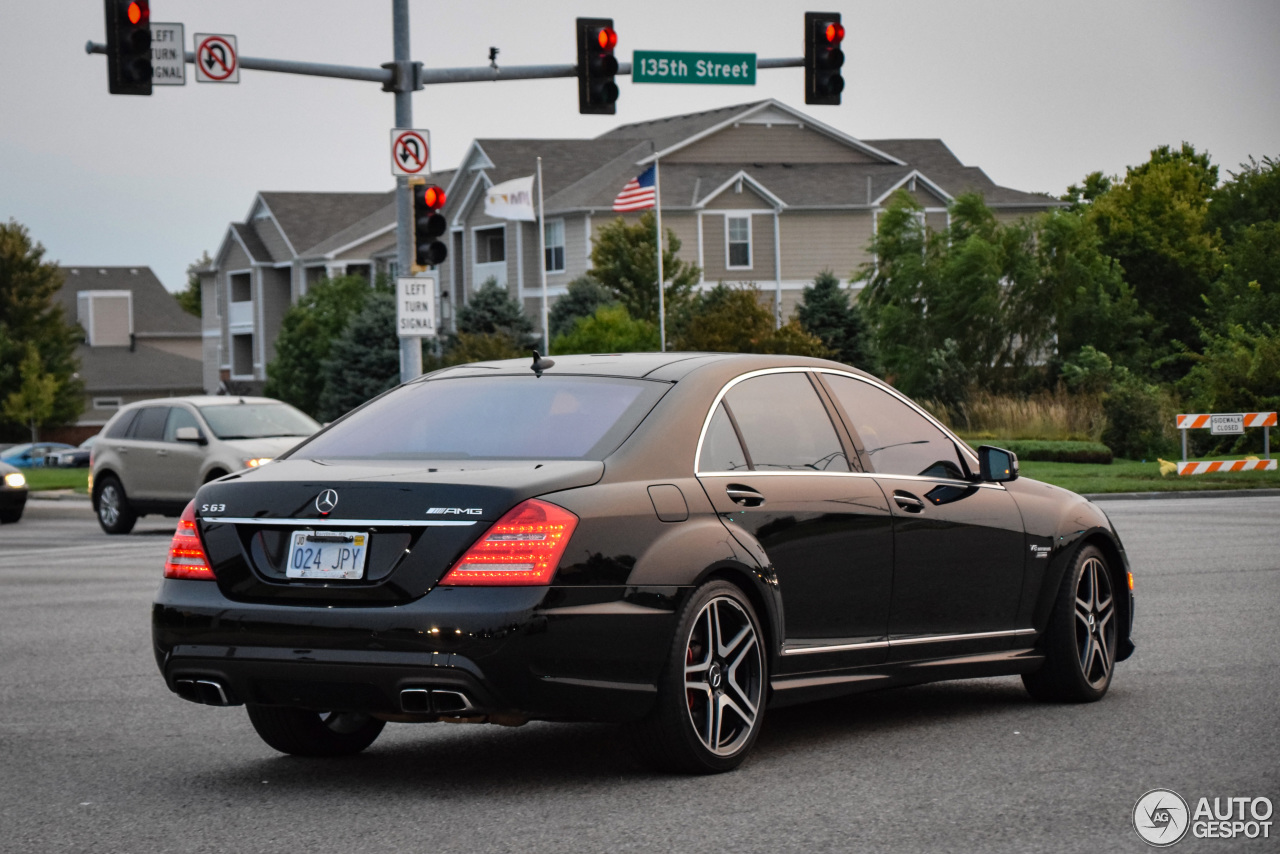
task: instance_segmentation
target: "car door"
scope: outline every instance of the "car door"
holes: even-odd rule
[[[892,564],[892,523],[886,498],[872,478],[852,471],[848,450],[808,372],[794,369],[745,376],[723,391],[707,423],[697,463],[699,479],[720,516],[747,548],[755,539],[766,553],[760,558],[775,568],[783,603],[786,667],[789,671],[875,663],[885,659]]]
[[[191,500],[200,485],[200,472],[206,453],[206,446],[193,442],[179,442],[176,437],[177,430],[182,427],[192,427],[204,433],[204,429],[194,414],[183,405],[176,405],[170,408],[166,423],[164,437],[164,448],[157,452],[159,463],[156,470],[158,476],[164,476],[163,492],[158,495],[166,500],[179,501]]]
[[[135,417],[126,437],[120,444],[122,463],[120,474],[126,494],[132,499],[153,500],[162,496],[168,487],[162,453],[165,449],[164,433],[170,406],[148,406],[142,408]]]
[[[1006,648],[1019,628],[1015,622],[1022,587],[1024,534],[1020,513],[1011,495],[998,484],[980,484],[969,478],[968,466],[952,438],[915,406],[878,384],[849,375],[824,372],[821,376],[848,422],[858,451],[887,495],[894,521],[894,569],[889,621],[890,660],[942,657]]]

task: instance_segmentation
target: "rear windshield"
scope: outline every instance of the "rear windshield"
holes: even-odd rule
[[[291,406],[281,403],[243,403],[199,407],[201,414],[216,437],[223,440],[252,439],[275,437],[299,437],[308,436],[320,429],[320,425],[308,416]]]
[[[297,449],[290,457],[310,459],[362,458],[417,459],[603,459],[626,439],[669,386],[652,381],[591,377],[511,376],[444,378],[405,386],[368,405]]]

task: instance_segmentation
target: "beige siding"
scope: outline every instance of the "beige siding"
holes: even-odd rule
[[[284,237],[273,218],[254,219],[249,226],[255,231],[271,255],[271,259],[260,259],[281,261],[292,257],[294,253],[290,251]],[[308,247],[302,247],[304,250]]]
[[[927,228],[940,233],[946,231],[949,225],[948,216],[947,212],[943,211],[939,212],[929,212],[925,214],[925,220]]]
[[[265,364],[271,362],[275,356],[274,345],[285,313],[290,305],[290,268],[262,268],[262,316],[263,328],[259,332],[265,336]]]
[[[732,184],[723,191],[708,201],[704,207],[710,209],[759,209],[764,208],[773,209],[776,205],[771,201],[760,195],[747,182],[743,182],[741,192],[735,190],[736,183]]]
[[[219,270],[223,271],[232,270],[241,270],[249,268],[252,264],[252,261],[242,248],[238,240],[233,238],[230,242],[225,260],[219,266]]]
[[[866,249],[873,235],[873,219],[870,211],[836,212],[788,212],[781,213],[782,275],[785,280],[810,280],[824,269],[829,269],[844,282],[856,277],[856,269],[871,258]]]
[[[946,200],[930,191],[924,183],[918,182],[914,191],[908,189],[907,192],[917,203],[926,208],[943,207],[947,206]]]
[[[666,232],[672,232],[680,243],[681,247],[677,253],[678,259],[694,265],[698,265],[698,249],[697,218],[696,214],[668,214],[664,213],[662,223],[665,241],[667,237]]]
[[[1010,223],[1015,223],[1027,219],[1035,217],[1048,208],[1043,209],[1028,209],[1024,208],[1011,210],[998,210],[994,211],[994,215],[997,221],[1003,224]]]
[[[703,217],[705,280],[713,282],[776,281],[773,214],[750,214],[751,224],[750,242],[751,252],[751,264],[749,268],[729,268],[727,262],[727,215],[719,212],[708,212]]]
[[[792,125],[767,125],[746,124],[727,128],[665,158],[663,162],[678,163],[869,163],[876,161],[866,154],[810,129]]]

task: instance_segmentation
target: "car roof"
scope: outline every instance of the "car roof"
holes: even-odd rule
[[[175,403],[184,402],[198,406],[210,406],[248,404],[276,404],[282,402],[275,399],[263,397],[227,395],[194,395],[159,398],[132,402],[123,408],[134,408],[142,406],[148,406],[171,405]]]
[[[586,375],[653,379],[675,382],[703,369],[711,369],[715,372],[735,373],[772,367],[823,367],[865,373],[855,368],[828,360],[785,355],[693,352],[582,354],[551,356],[554,366],[544,369],[544,375]],[[422,379],[436,379],[466,376],[507,375],[529,375],[533,357],[524,358],[472,363],[443,369],[427,374]]]

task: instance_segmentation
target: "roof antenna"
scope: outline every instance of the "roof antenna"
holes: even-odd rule
[[[531,351],[533,355],[533,361],[531,368],[534,372],[539,379],[544,371],[554,366],[554,360],[543,358],[536,349]]]

